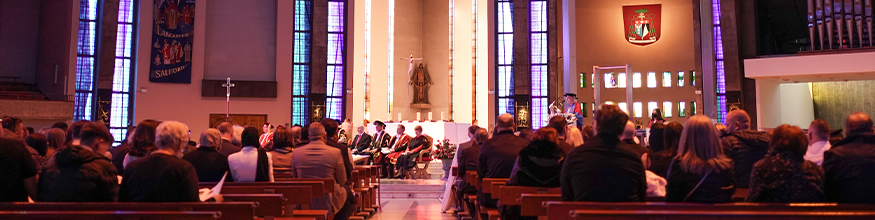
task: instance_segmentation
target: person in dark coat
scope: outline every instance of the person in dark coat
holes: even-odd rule
[[[219,153],[226,156],[226,157],[234,153],[239,152],[242,148],[242,146],[237,145],[233,143],[234,137],[233,138],[234,129],[234,125],[228,122],[223,122],[218,125],[217,128],[220,132],[222,138],[222,142],[219,148]]]
[[[647,188],[646,184],[644,166],[640,158],[634,154],[634,147],[629,144],[621,143],[619,136],[623,132],[625,124],[629,117],[616,106],[612,105],[603,105],[595,112],[596,136],[581,145],[568,154],[561,170],[560,181],[563,201],[631,202],[645,202]]]
[[[182,158],[192,164],[197,172],[198,180],[201,182],[217,182],[221,180],[229,170],[228,160],[226,156],[219,153],[218,148],[221,143],[221,136],[219,130],[210,128],[204,131],[200,137],[200,144],[198,148],[192,152],[186,153]],[[233,182],[233,176],[229,174],[226,178],[226,182]]]
[[[27,147],[23,141],[17,139],[7,138],[0,138],[0,190],[0,202],[28,202],[28,197],[37,198],[37,171],[36,166]],[[3,129],[0,129],[0,136],[6,135]]]
[[[456,156],[458,167],[458,174],[459,176],[456,181],[456,186],[458,189],[457,198],[460,206],[458,210],[463,210],[461,206],[465,204],[464,199],[465,194],[474,195],[477,193],[477,189],[466,180],[468,171],[478,171],[478,160],[480,150],[483,143],[488,139],[488,130],[475,125],[469,126],[469,137],[471,141],[460,144]],[[468,210],[475,210],[472,202],[469,204]]]
[[[871,190],[875,183],[875,132],[872,119],[864,113],[858,112],[852,114],[846,119],[845,126],[847,137],[837,143],[828,151],[824,153],[823,169],[825,170],[824,187],[824,193],[826,200],[831,202],[848,203],[875,204],[875,190]]]
[[[654,153],[651,159],[651,165],[649,170],[662,177],[667,178],[667,172],[672,161],[677,155],[678,146],[683,129],[683,125],[677,122],[672,121],[664,124],[664,129],[662,131],[662,138],[664,150]],[[663,124],[657,124],[652,127],[662,126]]]
[[[153,153],[137,160],[127,166],[119,190],[119,202],[199,202],[198,179],[195,168],[188,162],[181,158],[189,137],[187,125],[176,121],[164,121],[156,129],[155,143],[157,150]]]
[[[664,141],[663,135],[663,131],[665,127],[665,123],[658,123],[651,126],[649,131],[648,138],[649,149],[653,152],[659,152],[665,149],[663,139]]]
[[[799,127],[785,124],[776,128],[773,132],[770,144],[770,150],[768,155],[754,165],[751,176],[750,190],[746,198],[747,202],[798,203],[806,203],[821,202],[823,195],[823,170],[816,164],[803,158],[808,146],[808,141],[804,132]]]
[[[517,186],[540,187],[554,188],[560,186],[560,172],[565,155],[565,153],[554,141],[540,139],[534,140],[526,147],[520,151],[514,169],[507,183],[508,186]],[[500,207],[502,218],[507,220],[522,219],[537,219],[537,217],[524,217],[520,216],[520,206],[505,206],[501,205]],[[535,136],[540,137],[539,133],[551,132],[555,133],[555,129],[548,127],[538,129]]]
[[[352,147],[352,154],[361,155],[370,155],[369,153],[372,142],[372,136],[365,132],[365,126],[358,126],[357,129],[358,134],[353,140],[350,144],[350,147]]]
[[[767,133],[750,129],[750,116],[743,110],[735,110],[728,113],[726,117],[726,132],[723,138],[725,142],[724,154],[734,161],[734,172],[736,176],[737,184],[737,188],[748,188],[753,164],[765,157],[768,152],[770,138]]]
[[[695,115],[688,120],[682,133],[678,149],[678,156],[673,160],[668,172],[665,202],[719,203],[731,202],[736,188],[734,177],[732,160],[723,155],[721,142],[716,129],[711,123],[711,119],[703,115]]]
[[[80,133],[80,145],[72,145],[57,152],[54,156],[55,162],[45,169],[39,179],[38,201],[45,202],[115,202],[118,198],[119,189],[117,173],[115,167],[108,158],[102,155],[110,149],[114,139],[105,126],[95,122],[91,122],[82,127]]]
[[[340,150],[344,165],[345,175],[348,177],[346,183],[338,183],[345,189],[344,191],[347,195],[346,200],[341,208],[334,216],[334,220],[344,220],[349,218],[355,210],[355,198],[350,188],[352,187],[352,180],[351,175],[353,168],[352,158],[347,145],[338,141],[338,123],[335,119],[326,118],[319,122],[323,125],[326,135],[326,139],[325,144]]]
[[[498,133],[488,140],[481,146],[478,158],[478,178],[481,182],[485,178],[509,178],[515,162],[521,150],[529,144],[529,141],[514,135],[514,129],[515,125],[513,116],[509,114],[502,114],[497,117],[495,129]],[[497,199],[482,193],[482,189],[478,191],[477,199],[479,204],[484,207],[491,208],[496,208]]]

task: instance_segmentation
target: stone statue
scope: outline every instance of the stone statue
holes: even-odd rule
[[[428,88],[434,84],[430,77],[421,63],[411,76],[409,81],[409,85],[412,85],[414,93],[413,96],[413,104],[422,103],[429,104],[428,93]]]

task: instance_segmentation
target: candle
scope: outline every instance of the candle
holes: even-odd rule
[[[416,120],[419,121],[421,120],[421,112],[417,112],[416,115]]]
[[[433,119],[432,115],[433,117],[433,112],[429,112],[428,115],[428,120],[430,121],[434,120]]]
[[[402,113],[398,113],[398,117],[397,118],[400,123],[402,120]]]

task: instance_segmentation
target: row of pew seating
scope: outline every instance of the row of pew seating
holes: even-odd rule
[[[736,203],[722,204],[665,203],[663,197],[648,197],[646,202],[641,203],[631,202],[613,203],[597,202],[564,202],[561,198],[560,188],[527,187],[517,186],[506,186],[507,179],[493,179],[489,178],[479,179],[476,171],[466,171],[466,181],[493,199],[497,198],[502,205],[511,206],[520,206],[521,216],[552,220],[561,219],[582,219],[593,220],[674,219],[691,220],[695,219],[722,220],[761,220],[771,219],[794,220],[829,219],[875,219],[875,205],[854,204],[816,203],[794,203],[790,204],[774,203],[743,203],[748,189],[738,189],[733,199]],[[477,195],[464,195],[463,210],[457,213],[457,219],[482,219],[481,216],[486,216],[490,220],[502,219],[498,210],[481,206],[476,202]],[[459,175],[456,170],[454,166],[452,175]]]
[[[311,200],[332,196],[335,183],[334,179],[302,178],[292,178],[291,176],[275,175],[275,182],[265,182],[243,183],[225,182],[217,199],[222,202],[147,203],[0,203],[0,219],[78,219],[101,220],[156,220],[160,219],[181,220],[219,219],[226,220],[278,219],[289,220],[320,220],[333,219],[333,214],[328,210],[310,209]],[[379,166],[356,166],[352,174],[353,189],[357,205],[355,213],[351,219],[362,220],[370,217],[379,209]],[[200,188],[211,188],[218,183],[212,182],[200,182]]]

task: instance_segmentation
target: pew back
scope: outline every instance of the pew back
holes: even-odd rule
[[[715,212],[720,211],[825,211],[866,211],[875,210],[875,206],[871,205],[849,204],[787,204],[745,203],[723,204],[702,204],[680,203],[647,202],[645,203],[609,203],[587,202],[558,202],[552,201],[546,203],[548,219],[567,219],[570,215],[569,213],[574,210],[588,210],[621,211],[625,210],[638,211],[656,210],[661,211],[684,211],[688,210],[707,211]]]
[[[609,211],[603,210],[575,210],[570,213],[570,217],[574,219],[599,220],[624,220],[647,219],[662,219],[685,220],[701,219],[716,220],[769,220],[773,219],[790,220],[831,219],[871,219],[875,218],[875,212],[869,211],[837,211],[833,212],[811,211],[711,211],[689,210],[680,211],[634,210],[613,210]]]
[[[257,206],[254,211],[254,216],[264,217],[267,216],[282,216],[283,214],[284,198],[282,194],[221,194],[225,202],[256,202]]]
[[[221,219],[251,219],[254,214],[254,210],[258,205],[253,202],[219,202],[221,203],[209,202],[205,203],[199,202],[181,202],[179,203],[0,203],[0,211],[17,211],[40,212],[54,211],[63,212],[86,211],[123,211],[146,212],[156,212],[161,211],[165,212],[182,211],[213,212],[218,212]]]
[[[53,219],[72,220],[210,220],[219,219],[220,213],[213,211],[0,211],[0,219],[9,220]]]
[[[516,206],[521,205],[521,200],[522,194],[561,194],[561,189],[557,187],[552,188],[536,187],[512,186],[499,186],[500,189],[498,193],[498,198],[502,205],[507,205]]]

